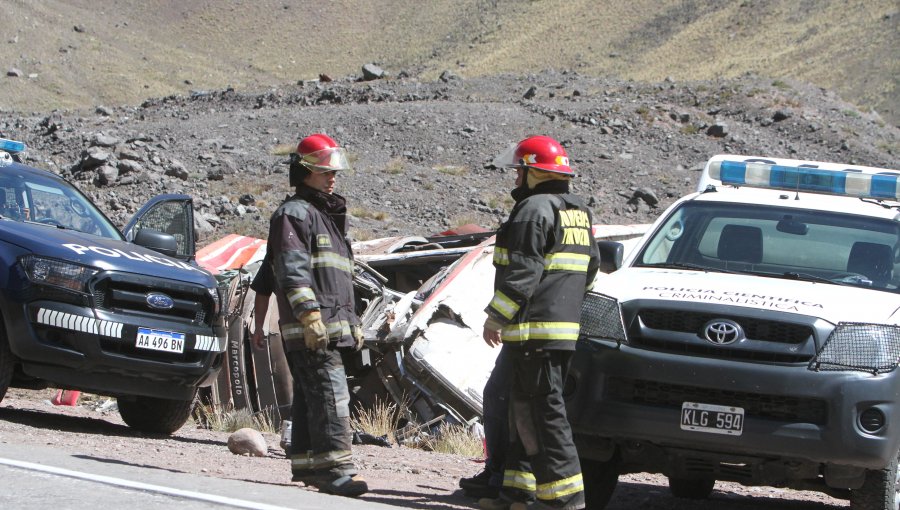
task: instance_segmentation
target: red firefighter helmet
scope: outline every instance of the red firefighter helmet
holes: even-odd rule
[[[300,141],[297,147],[297,153],[300,158],[300,164],[310,171],[317,173],[328,172],[340,170],[349,170],[350,166],[344,149],[338,146],[337,142],[327,135],[318,133],[306,137]]]
[[[310,173],[322,173],[340,170],[349,170],[350,166],[344,149],[338,146],[337,142],[327,135],[319,133],[304,137],[299,143],[295,152],[291,156],[289,164],[289,181],[291,186],[301,186]]]
[[[526,167],[560,174],[572,177],[576,176],[570,165],[566,150],[554,139],[547,136],[533,136],[523,140],[508,149],[494,160],[494,167],[511,167],[515,168]]]

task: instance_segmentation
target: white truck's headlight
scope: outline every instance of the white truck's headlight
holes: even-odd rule
[[[619,303],[615,298],[589,291],[585,296],[582,306],[580,325],[580,334],[587,337],[612,340],[625,343],[627,339]]]
[[[19,259],[29,280],[34,284],[49,285],[81,292],[87,292],[86,283],[100,271],[95,268],[61,260],[32,255],[27,255]]]
[[[900,359],[900,326],[854,323],[839,323],[829,336],[821,350],[811,363],[810,368],[816,370],[854,370],[872,372],[889,372],[896,368]]]

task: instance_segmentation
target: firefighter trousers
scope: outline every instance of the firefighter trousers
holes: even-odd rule
[[[341,353],[334,349],[322,349],[316,350],[300,349],[287,353],[295,390],[292,405],[292,418],[306,425],[294,421],[292,433],[291,466],[294,476],[301,477],[307,475],[353,476],[357,474],[351,455],[350,396]],[[298,435],[306,433],[305,439]],[[293,444],[299,445],[294,449]]]
[[[562,391],[572,351],[550,350],[526,350],[510,349],[511,379],[510,413],[510,445],[504,471],[503,494],[508,499],[521,501],[534,497],[550,506],[559,506],[575,499],[583,498],[583,484],[579,460],[566,414]]]
[[[510,360],[509,353],[510,347],[503,345],[497,356],[494,367],[484,388],[483,395],[483,416],[486,453],[487,453],[486,468],[491,474],[489,486],[501,487],[502,483],[506,454],[509,444],[509,426]]]
[[[299,379],[292,377],[293,381],[293,387],[291,409],[291,419],[292,423],[291,432],[291,445],[289,455],[294,452],[305,453],[311,449],[306,401]]]

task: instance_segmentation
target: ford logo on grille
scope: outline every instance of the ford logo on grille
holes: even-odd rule
[[[146,295],[146,303],[152,308],[162,310],[167,310],[173,308],[174,304],[174,300],[167,295],[160,293],[153,292]]]
[[[744,338],[744,334],[743,330],[739,324],[733,321],[725,319],[716,319],[705,324],[703,328],[703,337],[708,341],[716,345],[726,345],[734,343]]]

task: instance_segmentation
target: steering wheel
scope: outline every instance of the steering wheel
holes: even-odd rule
[[[73,199],[69,199],[69,208],[77,215],[81,217],[87,217],[88,213],[83,203]]]
[[[684,224],[682,220],[676,220],[673,224],[669,226],[669,230],[665,234],[665,238],[670,241],[675,241],[680,238],[683,234],[685,229]]]

